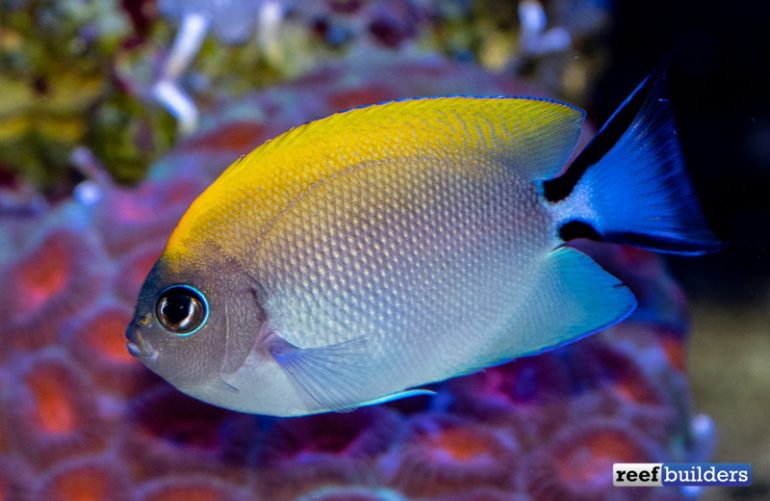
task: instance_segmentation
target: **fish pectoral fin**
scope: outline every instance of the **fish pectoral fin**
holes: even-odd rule
[[[588,256],[573,248],[560,247],[549,254],[539,269],[527,300],[517,308],[516,312],[510,320],[499,345],[502,358],[493,362],[499,362],[526,355],[531,355],[569,343],[618,323],[628,316],[636,306],[636,300],[632,292],[616,278],[604,270]]]
[[[365,338],[361,337],[331,345],[311,348],[300,348],[280,338],[272,342],[270,350],[277,363],[286,371],[290,378],[308,399],[310,405],[317,407],[317,411],[349,411],[361,405],[360,401],[363,394],[363,383],[369,380],[371,366],[367,355]]]

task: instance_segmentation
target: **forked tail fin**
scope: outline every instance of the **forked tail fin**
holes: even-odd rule
[[[561,198],[557,193],[569,185],[574,186],[568,196],[554,206],[561,225],[576,221],[588,224],[606,240],[630,244],[655,251],[682,254],[700,254],[718,250],[723,246],[709,230],[686,172],[671,109],[666,94],[665,71],[657,71],[648,77],[618,109],[561,178],[546,183],[546,197]]]

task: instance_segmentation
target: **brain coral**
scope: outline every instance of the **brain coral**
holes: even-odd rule
[[[0,299],[5,309],[0,318],[0,499],[126,500],[385,500],[418,499],[471,500],[644,498],[677,499],[681,493],[669,489],[612,491],[610,469],[613,461],[690,461],[710,437],[693,432],[683,353],[687,324],[686,309],[680,290],[667,275],[658,258],[638,250],[586,242],[575,243],[628,283],[641,299],[638,312],[621,325],[567,347],[436,385],[437,394],[351,412],[280,420],[229,412],[192,400],[148,372],[124,352],[123,330],[142,280],[187,204],[235,157],[295,124],[356,105],[407,96],[462,93],[531,95],[534,91],[473,69],[432,59],[382,63],[376,74],[365,64],[349,63],[324,69],[301,80],[210,111],[205,126],[155,165],[145,183],[133,188],[100,185],[96,196],[72,198],[48,209],[0,215]]]

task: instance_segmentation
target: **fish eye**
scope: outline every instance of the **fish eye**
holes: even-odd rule
[[[156,303],[155,312],[157,320],[165,330],[177,336],[189,336],[198,331],[207,322],[209,311],[208,304],[203,294],[195,288],[185,285],[174,285],[163,290]]]

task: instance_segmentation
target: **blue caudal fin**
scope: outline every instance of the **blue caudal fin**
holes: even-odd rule
[[[672,113],[665,91],[665,71],[658,71],[647,78],[621,106],[573,163],[563,177],[545,184],[546,196],[552,199],[561,197],[557,192],[567,185],[575,185],[570,194],[554,207],[561,225],[575,221],[589,224],[604,239],[658,251],[682,254],[698,254],[719,250],[722,246],[708,228],[686,173]]]

